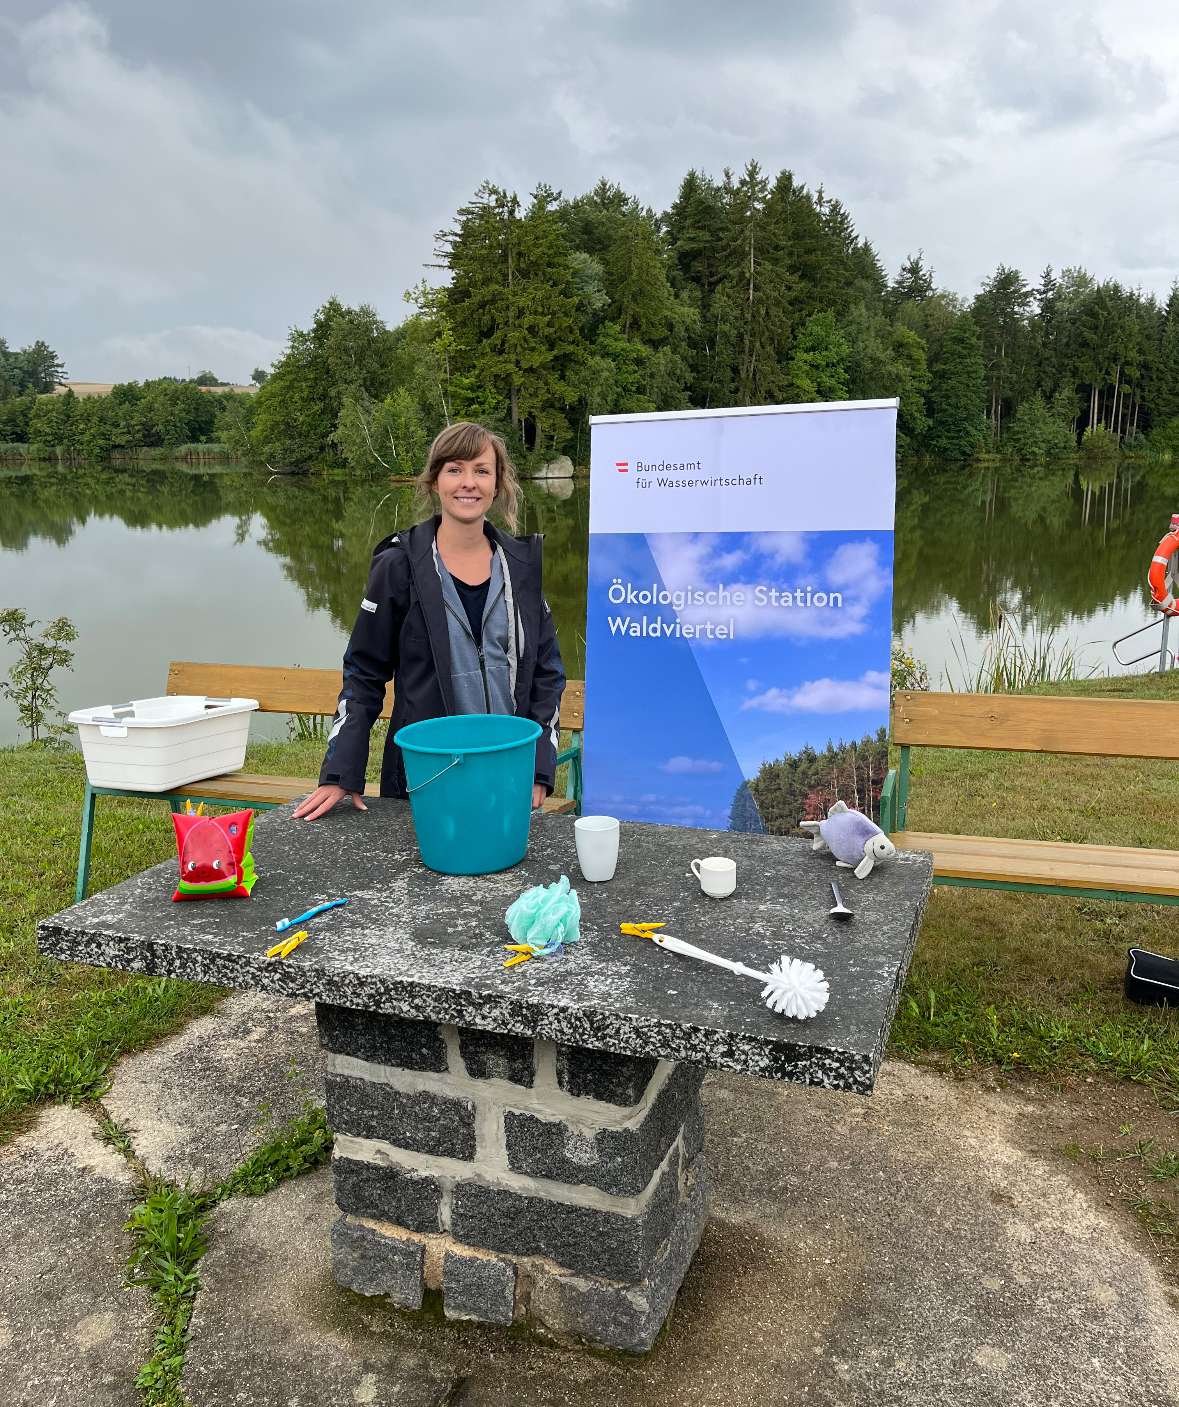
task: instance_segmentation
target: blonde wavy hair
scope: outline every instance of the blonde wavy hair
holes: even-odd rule
[[[493,501],[493,508],[511,533],[517,533],[520,495],[518,475],[504,440],[500,435],[477,423],[462,421],[446,427],[434,438],[427,455],[425,467],[415,480],[421,502],[433,512],[436,497],[435,488],[440,472],[447,462],[472,460],[489,446],[494,450],[496,464],[496,489]]]

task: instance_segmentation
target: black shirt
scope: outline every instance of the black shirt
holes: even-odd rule
[[[487,600],[490,582],[490,577],[478,585],[472,585],[452,576],[453,581],[467,616],[472,634],[476,643],[481,645],[482,622]]]

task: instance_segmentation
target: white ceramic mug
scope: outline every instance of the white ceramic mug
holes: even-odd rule
[[[582,816],[575,821],[575,843],[579,865],[584,879],[591,882],[609,881],[614,877],[619,851],[620,824],[617,819],[605,816]]]
[[[736,884],[736,863],[728,858],[714,856],[690,861],[692,871],[699,881],[703,892],[711,897],[718,898],[728,897],[734,892]]]

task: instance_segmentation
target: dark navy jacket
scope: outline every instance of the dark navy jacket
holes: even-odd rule
[[[380,795],[405,797],[406,783],[400,749],[393,742],[395,732],[406,724],[454,713],[449,636],[440,580],[432,557],[438,517],[377,543],[362,604],[344,657],[342,688],[319,781],[363,793],[371,727],[381,712],[387,682],[395,677],[394,705],[382,762]],[[516,539],[487,524],[484,532],[505,552],[515,615],[515,714],[533,719],[543,728],[536,749],[536,780],[552,790],[558,746],[558,718],[565,677],[550,611],[541,586],[542,540],[539,535]]]

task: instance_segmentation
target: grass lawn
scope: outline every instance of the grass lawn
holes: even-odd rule
[[[73,898],[84,774],[81,757],[71,751],[24,747],[0,752],[0,1143],[24,1125],[28,1107],[40,1100],[81,1100],[101,1095],[110,1063],[122,1052],[141,1048],[211,1008],[223,993],[216,988],[62,963],[42,956],[35,947],[36,920],[70,905]],[[106,888],[176,853],[169,813],[164,802],[104,797],[97,802],[90,892]],[[254,771],[313,775],[318,772],[322,743],[266,743],[251,749],[248,765]]]
[[[0,750],[0,1144],[26,1125],[30,1107],[42,1100],[93,1100],[105,1090],[109,1065],[123,1052],[139,1049],[210,1009],[224,993],[217,988],[57,962],[38,953],[35,943],[36,920],[72,905],[85,774],[80,755],[64,748],[20,747]],[[101,797],[96,805],[89,892],[98,892],[176,853],[167,804],[138,798]],[[317,777],[325,745],[320,737],[300,741],[256,743],[248,750],[246,770],[287,776]],[[374,727],[368,770],[369,780],[378,778],[385,724]],[[557,776],[558,791],[564,792],[564,767]]]
[[[1179,1010],[1140,1009],[1124,999],[1122,985],[1128,946],[1179,954],[1179,908],[1175,907],[946,887],[933,893],[893,1034],[894,1049],[910,1057],[934,1053],[961,1066],[979,1063],[1047,1072],[1100,1071],[1153,1086],[1168,1106],[1179,1108]],[[1179,762],[913,748],[908,823],[909,829],[1173,849],[1179,845],[1173,822],[1179,795]],[[1170,675],[1096,680],[1037,690],[1086,696],[1179,699],[1179,671]]]
[[[1179,1109],[1179,1012],[1134,1007],[1121,994],[1126,948],[1132,944],[1166,952],[1178,952],[1179,910],[1168,907],[940,887],[932,897],[893,1034],[893,1050],[910,1058],[931,1058],[961,1069],[982,1066],[1063,1075],[1101,1072],[1152,1087],[1166,1106]],[[80,758],[73,752],[20,748],[0,752],[0,1139],[22,1124],[25,1109],[41,1099],[85,1099],[101,1092],[109,1065],[121,1052],[142,1047],[214,1005],[221,993],[208,987],[57,963],[35,951],[34,922],[72,902],[83,772]],[[1177,843],[1171,823],[1179,793],[1179,764],[914,748],[909,822],[912,828],[1171,848]],[[96,810],[91,889],[105,888],[175,852],[167,810],[161,802],[102,797]],[[246,766],[252,771],[314,776],[323,743],[311,740],[251,746]],[[1067,685],[1068,693],[1179,698],[1179,675]],[[381,752],[373,745],[371,775]]]

